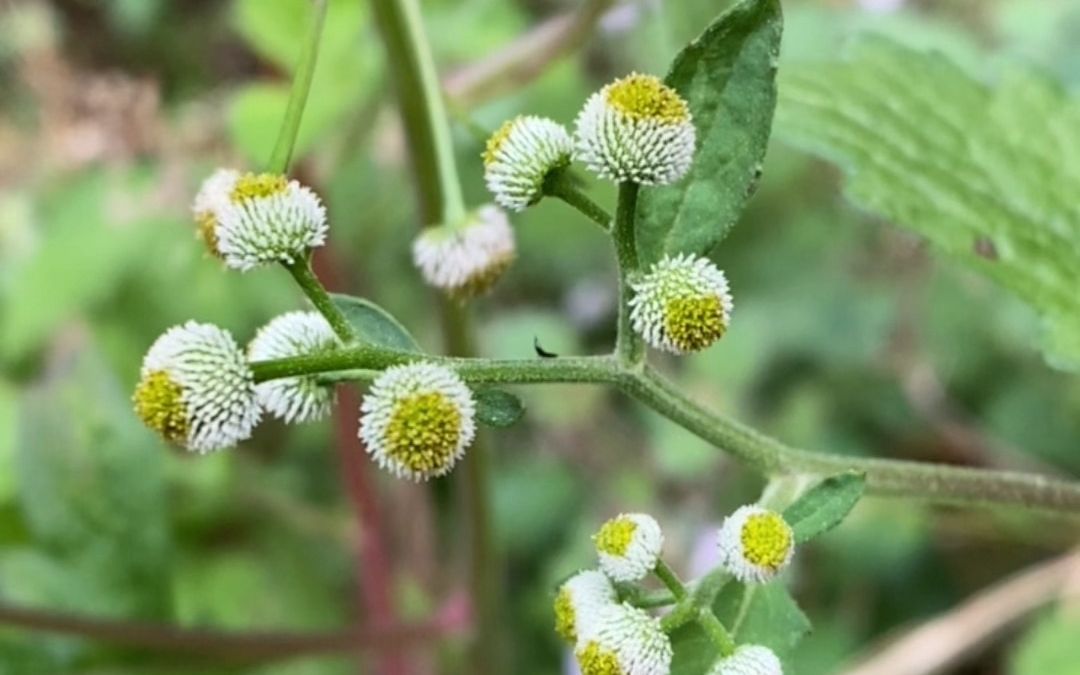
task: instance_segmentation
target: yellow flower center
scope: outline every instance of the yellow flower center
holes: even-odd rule
[[[555,629],[559,635],[571,643],[575,643],[577,639],[576,628],[576,619],[570,592],[564,588],[559,591],[554,604],[555,622]]]
[[[483,153],[483,161],[485,166],[488,166],[495,161],[497,154],[510,135],[514,127],[518,122],[521,117],[516,117],[503,123],[487,140],[485,149]]]
[[[674,298],[665,305],[665,328],[666,334],[672,343],[683,351],[696,351],[706,348],[722,337],[726,331],[722,304],[720,298],[714,295]]]
[[[230,195],[231,200],[236,204],[250,199],[265,198],[285,191],[288,184],[286,177],[278,174],[264,173],[260,174],[248,173],[238,179]]]
[[[212,211],[206,211],[196,215],[197,229],[198,237],[203,241],[208,251],[216,257],[221,258],[222,255],[219,249],[219,242],[216,231],[217,220]]]
[[[426,474],[439,470],[451,462],[457,448],[462,422],[461,415],[456,405],[441,393],[434,392],[413,395],[403,399],[397,403],[386,431],[390,457],[415,472]]]
[[[606,87],[606,99],[609,104],[624,114],[636,119],[650,119],[669,124],[685,123],[689,118],[689,110],[686,101],[673,89],[664,84],[658,77],[648,75],[634,74],[614,82]]]
[[[630,545],[638,525],[631,519],[624,517],[617,517],[606,522],[594,537],[597,550],[618,557],[624,557]]]
[[[623,671],[616,655],[612,651],[604,650],[596,641],[590,641],[585,647],[577,651],[577,658],[582,675],[623,675]]]
[[[741,532],[741,541],[745,558],[756,566],[772,570],[778,569],[785,561],[793,544],[791,529],[779,514],[772,512],[767,512],[748,516]]]
[[[146,425],[157,432],[170,442],[183,443],[187,437],[188,427],[187,409],[183,399],[183,388],[172,380],[166,371],[154,371],[141,379],[136,388],[133,397],[135,412]]]

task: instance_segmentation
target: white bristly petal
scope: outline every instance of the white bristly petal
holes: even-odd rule
[[[666,675],[670,673],[673,651],[667,635],[661,630],[659,622],[644,611],[624,603],[608,605],[600,609],[596,620],[586,632],[579,632],[579,640],[575,653],[583,675],[607,675],[610,671],[604,669],[607,661],[614,658],[622,675]]]
[[[511,211],[521,211],[541,198],[544,180],[550,172],[569,165],[573,149],[573,144],[569,134],[563,126],[549,119],[535,116],[520,116],[505,123],[489,140],[484,155],[486,185],[498,204]]]
[[[291,312],[277,317],[261,328],[249,345],[248,354],[251,361],[259,361],[315,354],[330,351],[341,345],[325,317],[316,312]],[[322,419],[330,412],[334,399],[333,388],[321,385],[315,375],[270,380],[256,385],[256,391],[259,401],[263,408],[277,418],[289,423],[301,423]]]
[[[413,257],[414,263],[427,283],[452,295],[462,297],[478,295],[488,290],[514,260],[516,254],[514,233],[504,212],[496,206],[486,205],[472,213],[465,223],[453,226],[444,225],[425,229],[413,242]]]
[[[774,652],[766,647],[757,645],[740,645],[731,656],[719,660],[708,673],[708,675],[783,675],[783,670],[781,662]]]
[[[656,520],[647,514],[636,513],[634,514],[622,514],[604,524],[595,538],[600,567],[612,579],[619,582],[633,582],[642,579],[654,570],[661,554],[664,538],[660,527]],[[624,528],[628,531],[632,530],[625,550],[620,552],[605,549],[605,533],[609,528]]]
[[[589,634],[602,609],[607,606],[616,603],[617,593],[609,578],[602,572],[595,570],[587,570],[578,573],[565,582],[560,589],[560,599],[566,598],[566,605],[561,610],[569,612],[569,616],[560,616],[560,600],[556,601],[557,626],[565,638],[575,641],[580,633]]]
[[[475,436],[475,404],[471,391],[455,372],[439,365],[419,362],[387,368],[374,382],[361,405],[360,435],[366,450],[380,466],[398,477],[419,481],[447,474],[463,455]],[[437,415],[429,408],[414,417],[407,416],[410,403],[425,395],[429,396],[441,406]],[[390,432],[396,419],[404,436],[396,441]],[[430,436],[437,431],[454,434],[452,438]],[[437,422],[453,422],[450,426],[436,427]]]
[[[328,229],[326,211],[320,198],[310,189],[291,179],[283,190],[269,195],[231,200],[220,209],[217,228],[218,250],[227,265],[232,268],[245,271],[260,265],[275,262],[291,263],[303,257],[309,249],[325,245]]]
[[[216,326],[191,322],[170,329],[156,340],[145,356],[141,372],[143,378],[163,372],[182,389],[182,397],[187,419],[187,436],[184,444],[187,449],[202,453],[228,448],[249,437],[261,416],[254,390],[253,376],[241,350],[228,332]]]
[[[714,297],[719,301],[723,330],[729,325],[733,308],[733,300],[726,277],[708,258],[688,254],[666,257],[654,264],[640,280],[632,285],[634,295],[629,301],[632,327],[652,347],[675,354],[683,354],[687,351],[673,341],[668,330],[668,308],[674,300]]]
[[[723,565],[735,578],[744,583],[767,583],[791,563],[794,552],[794,538],[790,528],[779,514],[756,505],[748,505],[739,508],[725,519],[719,531],[718,542]],[[765,517],[772,525],[773,536],[763,541],[760,527],[755,538],[755,529],[746,529],[752,521],[762,522]],[[747,548],[747,542],[754,544],[768,555],[771,565],[754,560],[755,555],[763,555]]]

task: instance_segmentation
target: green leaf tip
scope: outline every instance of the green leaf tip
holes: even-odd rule
[[[506,391],[492,388],[484,388],[474,391],[474,398],[476,405],[476,416],[479,421],[489,426],[500,428],[508,427],[514,424],[523,416],[525,409],[524,405],[518,397]]]
[[[670,186],[644,188],[639,199],[636,226],[639,260],[647,266],[665,256],[681,253],[706,254],[724,238],[738,219],[759,183],[777,98],[776,76],[783,22],[779,0],[746,0],[715,19],[710,26],[677,55],[664,81],[688,101],[697,132],[697,150],[688,175]]]
[[[403,327],[399,321],[383,308],[368,300],[342,294],[330,294],[331,300],[339,309],[353,328],[360,342],[395,350],[416,353],[424,352],[409,332]]]
[[[865,488],[865,473],[851,471],[826,478],[806,492],[783,512],[783,516],[792,528],[797,544],[801,544],[835,527],[848,515],[862,496]]]

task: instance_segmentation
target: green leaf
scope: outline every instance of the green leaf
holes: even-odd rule
[[[840,164],[848,179],[845,194],[859,206],[923,235],[943,251],[990,278],[1031,305],[1044,318],[1045,334],[1043,348],[1052,366],[1080,371],[1080,204],[1075,197],[1080,180],[1080,101],[1033,74],[1010,74],[992,89],[978,82],[938,54],[918,52],[881,39],[868,39],[859,42],[844,62],[791,68],[782,74],[777,129],[785,139]]]
[[[865,478],[862,473],[849,472],[830,477],[817,484],[798,499],[783,512],[784,518],[793,528],[796,543],[800,544],[828,531],[837,525],[845,518],[862,496],[865,486]]]
[[[330,294],[334,303],[343,313],[350,324],[356,331],[360,341],[379,346],[402,351],[415,352],[423,351],[408,331],[390,313],[368,300],[341,294]]]
[[[474,399],[476,403],[476,416],[479,421],[489,426],[500,428],[509,427],[518,421],[524,413],[525,408],[521,400],[516,396],[503,390],[488,388],[474,390]]]
[[[810,622],[780,581],[768,584],[748,586],[730,581],[718,595],[713,607],[717,616],[730,632],[737,643],[751,643],[769,647],[783,660],[810,629]],[[717,651],[700,627],[693,623],[679,628],[671,636],[674,653],[671,675],[700,675],[707,672],[718,656]]]
[[[673,185],[643,189],[639,197],[636,228],[639,258],[645,265],[656,261],[665,254],[689,253],[706,254],[727,235],[758,185],[776,103],[775,75],[782,30],[782,16],[779,0],[747,0],[717,18],[700,37],[678,54],[665,81],[688,101],[697,131],[697,152],[688,175]]]

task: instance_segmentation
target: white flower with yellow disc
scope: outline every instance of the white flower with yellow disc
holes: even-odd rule
[[[259,361],[310,355],[331,351],[339,347],[340,342],[325,318],[317,312],[302,312],[296,311],[278,316],[260,329],[247,348],[250,361]],[[256,393],[263,408],[277,418],[289,423],[300,423],[322,419],[330,412],[334,398],[334,388],[319,384],[316,374],[270,380],[256,385]]]
[[[512,263],[516,256],[515,237],[504,211],[493,205],[486,205],[469,214],[463,222],[426,228],[413,242],[413,260],[426,282],[454,297],[469,297],[481,294],[490,289]]]
[[[586,570],[578,573],[562,584],[556,596],[554,607],[556,622],[556,631],[571,644],[577,644],[579,633],[588,633],[593,622],[597,620],[600,610],[617,601],[617,593],[609,578],[602,572],[595,570]]]
[[[551,172],[564,168],[570,164],[573,148],[573,143],[567,130],[561,125],[549,119],[535,116],[519,116],[504,123],[488,140],[483,155],[486,183],[496,202],[510,211],[520,211],[542,199],[545,180]]]
[[[725,520],[720,529],[718,540],[723,565],[735,578],[744,583],[766,583],[788,566],[793,556],[795,547],[794,534],[790,526],[779,513],[754,505],[747,505],[739,508]]]
[[[582,675],[666,675],[670,674],[673,652],[669,638],[661,629],[659,621],[644,611],[624,603],[608,605],[600,609],[596,618],[585,631],[579,631],[579,638],[575,653]]]
[[[727,331],[733,309],[733,301],[725,275],[709,259],[688,254],[660,259],[640,280],[632,283],[634,294],[629,302],[633,329],[648,343],[655,348],[676,354],[699,351],[706,348],[721,338]]]
[[[593,538],[598,555],[601,568],[609,577],[618,582],[633,582],[642,579],[654,570],[659,560],[663,543],[663,535],[659,524],[649,515],[636,513],[620,515],[604,523]]]

